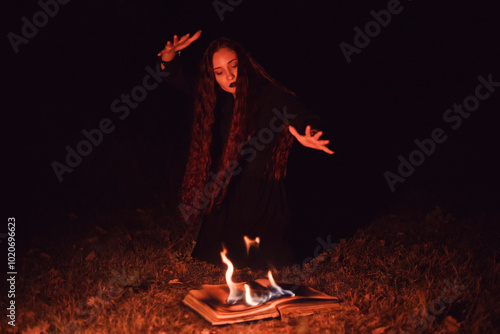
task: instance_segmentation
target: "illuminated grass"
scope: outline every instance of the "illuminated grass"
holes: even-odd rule
[[[223,284],[225,266],[213,266],[194,260],[186,255],[191,245],[185,242],[172,246],[179,237],[182,226],[173,224],[168,229],[159,225],[169,219],[154,209],[96,217],[92,228],[85,234],[67,236],[57,241],[35,243],[19,261],[21,268],[17,284],[17,326],[13,328],[2,323],[2,332],[15,333],[268,333],[416,333],[423,327],[428,333],[472,332],[481,333],[492,332],[499,327],[499,289],[500,267],[497,258],[499,236],[488,229],[491,218],[485,216],[465,217],[457,219],[437,207],[430,212],[413,214],[388,213],[375,220],[348,240],[342,240],[340,246],[319,256],[303,268],[287,268],[275,273],[276,280],[281,282],[281,277],[303,277],[300,282],[341,299],[341,310],[311,316],[269,320],[214,328],[180,302],[189,291],[205,284]],[[235,281],[265,277],[266,272],[244,269],[235,272]],[[453,299],[446,282],[460,286],[458,297]],[[116,228],[101,228],[101,223],[114,218]],[[432,312],[432,304],[445,306],[435,316]],[[72,221],[81,219],[72,215]]]

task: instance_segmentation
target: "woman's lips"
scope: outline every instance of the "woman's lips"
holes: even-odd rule
[[[232,88],[235,87],[236,87],[236,82],[233,82],[228,86]]]

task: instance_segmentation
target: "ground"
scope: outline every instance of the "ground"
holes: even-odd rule
[[[225,265],[216,266],[197,261],[189,256],[192,241],[180,238],[183,226],[168,223],[168,209],[160,207],[82,216],[73,213],[61,212],[53,216],[62,222],[60,237],[49,240],[41,234],[31,242],[30,246],[17,260],[20,267],[16,285],[17,314],[15,328],[2,322],[2,332],[9,333],[317,333],[492,333],[500,326],[499,293],[500,265],[498,261],[498,229],[494,227],[498,217],[490,213],[474,212],[459,217],[437,205],[424,212],[397,206],[378,217],[333,248],[327,249],[307,264],[275,270],[274,275],[277,282],[299,282],[338,298],[342,301],[338,310],[309,315],[214,327],[181,303],[188,290],[200,288],[202,284],[224,284]],[[266,272],[237,268],[234,281],[243,281],[265,277]]]

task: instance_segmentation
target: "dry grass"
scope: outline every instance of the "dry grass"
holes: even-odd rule
[[[497,259],[499,234],[491,231],[489,218],[479,216],[456,219],[438,207],[424,215],[393,213],[381,216],[348,240],[342,240],[338,247],[322,254],[305,266],[288,267],[274,274],[277,281],[300,282],[341,299],[341,308],[337,311],[297,318],[277,319],[225,326],[214,327],[180,303],[189,290],[198,288],[204,283],[223,284],[225,267],[208,265],[186,256],[191,245],[179,243],[171,248],[181,227],[162,228],[158,224],[166,219],[153,210],[122,213],[126,220],[141,227],[135,229],[130,223],[116,222],[117,228],[101,228],[111,217],[102,215],[94,219],[93,228],[85,234],[64,237],[60,241],[36,245],[17,261],[21,268],[17,283],[17,326],[12,328],[2,321],[2,332],[9,333],[287,333],[448,333],[452,332],[491,333],[500,327],[499,290],[500,265]],[[236,281],[265,277],[264,271],[237,270]],[[73,224],[81,218],[71,216]]]

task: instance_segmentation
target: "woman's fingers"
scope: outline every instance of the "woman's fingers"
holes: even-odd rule
[[[321,131],[317,132],[316,134],[314,134],[313,138],[317,140],[322,136],[323,132]]]
[[[321,150],[329,154],[334,154],[334,152],[325,146],[331,142],[328,140],[319,140],[319,138],[323,133],[320,131],[313,136],[311,136],[311,127],[307,126],[305,130],[305,135],[300,135],[294,127],[290,125],[288,128],[290,132],[302,145],[307,147],[316,149]]]
[[[189,33],[184,35],[179,39],[178,44],[181,44],[188,40],[190,36],[190,34]]]
[[[158,57],[165,53],[179,51],[185,48],[195,41],[199,38],[202,32],[203,31],[199,30],[192,36],[191,37],[189,33],[184,35],[179,39],[178,35],[174,35],[173,37],[173,41],[167,41],[167,42],[163,50],[158,53]]]
[[[329,154],[334,154],[334,151],[331,150],[326,147],[323,147],[323,151]]]
[[[198,30],[193,36],[189,37],[191,35],[189,34],[183,36],[179,42],[178,46],[176,47],[176,51],[182,50],[183,49],[190,45],[191,43],[195,41],[199,38],[201,34],[201,30]]]
[[[298,139],[298,138],[300,135],[294,127],[290,125],[288,128],[291,134]]]
[[[165,46],[163,50],[162,50],[156,55],[160,56],[166,53],[171,52],[173,51],[173,47],[171,42],[169,41],[168,41]]]
[[[201,36],[202,30],[198,30],[189,40],[189,43],[191,43],[195,41]]]
[[[311,136],[311,126],[307,125],[309,126],[306,126],[305,133],[306,136],[309,137]]]
[[[182,36],[178,43],[181,44],[185,42],[189,37],[190,34],[185,34],[187,35]]]

